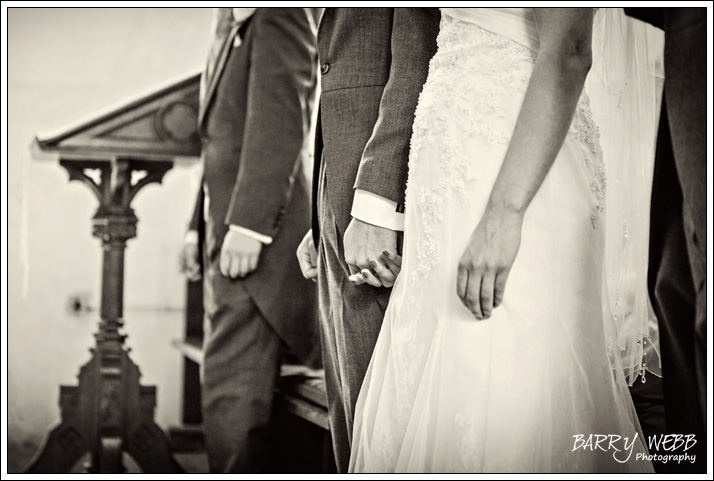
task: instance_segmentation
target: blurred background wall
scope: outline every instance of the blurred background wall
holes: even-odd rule
[[[99,240],[92,237],[90,219],[97,205],[88,187],[76,182],[69,184],[67,173],[53,161],[31,159],[30,147],[34,134],[69,123],[202,66],[209,46],[210,9],[12,9],[8,10],[8,418],[8,445],[36,446],[58,416],[59,383],[75,385],[79,367],[88,360],[98,317],[101,264]],[[132,357],[142,370],[142,383],[158,385],[157,422],[164,428],[179,422],[181,356],[169,346],[172,339],[182,337],[185,285],[177,267],[177,258],[194,199],[195,167],[182,166],[167,173],[161,186],[155,184],[141,191],[133,204],[139,220],[138,237],[128,242],[125,270],[125,326]],[[68,306],[76,296],[92,310],[75,314]]]

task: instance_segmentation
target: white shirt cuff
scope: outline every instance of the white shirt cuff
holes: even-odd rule
[[[186,233],[184,241],[185,243],[198,244],[199,239],[198,238],[198,232],[195,230],[190,230]]]
[[[259,241],[265,245],[269,245],[273,242],[273,238],[242,227],[235,225],[229,225],[229,229],[234,232],[240,233],[247,236]]]
[[[404,231],[404,214],[397,211],[397,203],[373,193],[362,189],[355,189],[355,191],[351,213],[352,217],[366,223],[396,231]]]

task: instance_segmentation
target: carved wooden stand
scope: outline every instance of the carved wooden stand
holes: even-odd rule
[[[133,198],[140,189],[151,182],[161,182],[164,175],[172,166],[172,162],[143,161],[124,159],[110,161],[63,160],[59,163],[69,171],[70,180],[79,180],[89,186],[101,203],[93,219],[93,235],[102,240],[103,252],[101,319],[91,360],[80,369],[78,386],[60,386],[61,422],[51,430],[42,448],[25,470],[29,473],[53,473],[68,472],[85,453],[91,452],[90,472],[105,473],[123,473],[122,452],[128,452],[145,473],[175,473],[183,471],[170,454],[167,439],[153,420],[156,397],[156,386],[140,386],[140,370],[129,357],[127,348],[123,346],[126,336],[120,333],[123,322],[123,299],[124,253],[127,240],[136,236],[137,219],[130,205]],[[95,181],[92,174],[98,172],[99,178]]]

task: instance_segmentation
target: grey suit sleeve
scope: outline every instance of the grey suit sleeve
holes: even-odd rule
[[[295,177],[300,171],[300,154],[309,131],[311,115],[310,109],[316,78],[316,41],[305,12],[302,8],[259,9],[256,14],[253,44],[251,48],[247,109],[239,170],[226,218],[226,224],[236,225],[270,237],[275,237],[289,202]]]
[[[396,8],[394,12],[391,40],[391,63],[389,77],[381,99],[378,119],[375,125],[372,135],[365,148],[354,187],[358,189],[363,189],[400,204],[404,204],[410,142],[416,105],[427,76],[429,63],[436,51],[436,38],[439,30],[440,12],[435,8]]]

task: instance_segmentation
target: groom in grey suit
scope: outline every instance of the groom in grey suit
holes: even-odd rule
[[[320,19],[318,42],[322,88],[317,129],[313,181],[313,227],[301,244],[298,254],[305,278],[317,278],[330,427],[338,471],[347,471],[350,456],[354,408],[381,325],[394,278],[386,267],[378,261],[383,250],[398,251],[398,233],[403,230],[403,213],[409,149],[414,113],[421,90],[427,76],[429,61],[435,52],[440,16],[437,8],[327,8]],[[360,286],[350,282],[349,276],[367,272],[366,282]]]

